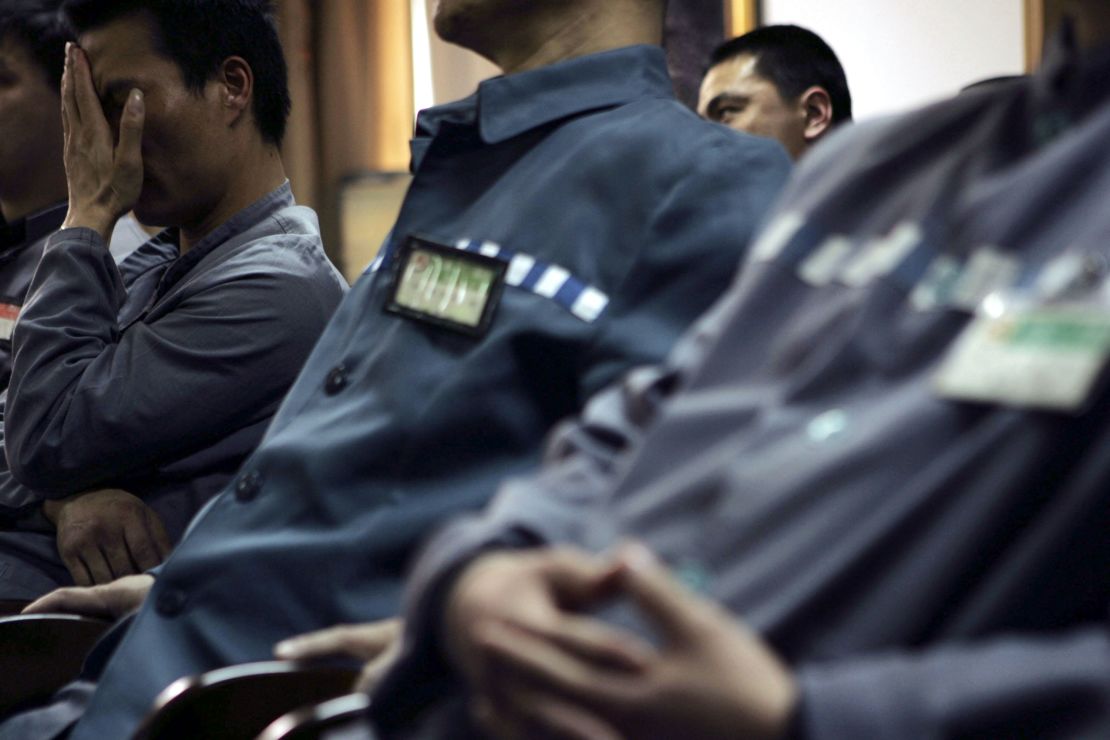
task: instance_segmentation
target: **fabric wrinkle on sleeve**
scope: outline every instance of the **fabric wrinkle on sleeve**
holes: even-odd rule
[[[886,739],[949,737],[1106,737],[1110,732],[1110,641],[1107,630],[1094,628],[1046,638],[1006,637],[980,643],[935,647],[918,654],[896,653],[845,659],[802,666],[798,672],[801,695],[795,723],[796,737],[814,740],[850,737]]]

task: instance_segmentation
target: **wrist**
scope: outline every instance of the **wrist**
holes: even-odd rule
[[[119,216],[104,209],[94,208],[75,208],[71,206],[61,227],[65,229],[72,228],[87,228],[97,232],[107,245],[110,240],[111,235]]]
[[[57,528],[59,515],[63,507],[63,502],[54,500],[45,500],[42,504],[42,511],[47,520]]]

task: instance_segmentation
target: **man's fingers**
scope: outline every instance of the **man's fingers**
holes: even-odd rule
[[[77,588],[62,588],[49,593],[28,605],[21,613],[30,614],[66,613],[100,617],[112,616],[97,592],[90,588],[79,587]]]
[[[130,548],[127,539],[132,527],[125,525],[123,532],[118,535],[118,539],[111,539],[101,544],[101,551],[111,571],[111,580],[136,573],[141,571],[133,560]]]
[[[76,585],[82,587],[86,587],[94,585],[93,579],[84,562],[81,558],[74,556],[63,556],[63,562],[69,571]]]
[[[515,623],[511,620],[507,621],[508,625],[515,629],[530,633],[575,656],[596,666],[623,671],[638,671],[646,669],[654,653],[652,647],[636,637],[593,618],[567,614],[555,624],[539,626]]]
[[[673,639],[686,635],[691,627],[691,619],[699,607],[698,597],[681,585],[650,551],[640,544],[633,543],[622,546],[616,558],[624,567],[621,572],[622,585],[645,614],[649,616],[668,638]]]
[[[296,660],[341,655],[347,655],[366,661],[373,660],[389,647],[398,636],[399,628],[397,620],[387,620],[382,622],[358,625],[341,625],[287,639],[275,646],[275,656],[281,659]]]
[[[124,532],[125,546],[129,568],[126,574],[142,573],[158,565],[161,561],[157,547],[146,525],[127,527]]]
[[[370,694],[378,685],[384,676],[396,661],[401,651],[402,640],[399,633],[391,644],[375,658],[365,664],[355,685],[355,690]]]
[[[97,136],[109,136],[110,132],[102,108],[91,79],[91,72],[84,51],[78,47],[74,46],[70,71],[79,122],[82,127],[87,127]]]
[[[155,565],[159,564],[166,559],[172,550],[173,545],[167,532],[160,518],[151,510],[147,519],[149,533],[157,555],[158,561]]]
[[[479,639],[486,654],[490,677],[498,686],[482,687],[495,691],[515,705],[518,700],[524,701],[532,691],[554,694],[591,705],[598,703],[619,707],[626,703],[626,690],[632,683],[627,673],[618,673],[592,664],[527,631],[517,630],[508,625],[488,624],[481,631]]]
[[[544,560],[543,568],[549,584],[558,595],[560,602],[569,607],[580,607],[590,605],[611,596],[617,586],[620,567],[617,563],[602,560],[594,556],[570,549],[557,549],[536,556]]]
[[[80,556],[89,572],[94,584],[101,584],[111,582],[114,578],[112,571],[104,555],[98,546],[92,545],[81,552]]]
[[[120,118],[119,131],[119,141],[117,145],[115,154],[116,166],[122,169],[141,172],[142,167],[141,148],[142,135],[145,118],[145,103],[142,92],[134,88],[129,94],[127,103]]]
[[[163,561],[171,548],[168,536],[160,520],[152,511],[145,511],[141,525],[125,528],[125,535],[126,545],[129,552],[134,573],[141,573],[157,566]]]
[[[80,111],[77,103],[74,76],[74,56],[76,48],[72,42],[66,42],[66,56],[62,82],[63,130],[70,129],[80,124]]]

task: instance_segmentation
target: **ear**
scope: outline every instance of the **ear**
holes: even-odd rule
[[[833,114],[833,107],[831,99],[827,91],[819,86],[814,86],[804,91],[800,98],[800,102],[805,119],[804,136],[808,144],[812,144],[832,126]]]
[[[253,71],[248,63],[240,57],[233,56],[226,59],[221,66],[217,79],[220,88],[221,102],[228,115],[228,122],[233,123],[239,120],[250,109],[253,92],[253,84],[254,80]]]

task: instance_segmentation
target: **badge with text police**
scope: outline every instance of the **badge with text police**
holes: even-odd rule
[[[457,331],[472,336],[484,335],[491,323],[503,289],[506,263],[502,260],[436,243],[424,238],[411,236],[403,244],[396,255],[393,284],[384,310],[422,322]]]

